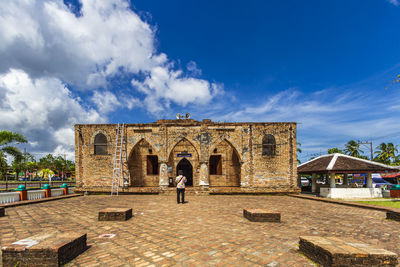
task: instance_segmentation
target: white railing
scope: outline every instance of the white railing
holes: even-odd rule
[[[75,187],[72,187],[68,188],[68,194],[74,194],[74,191]]]
[[[45,198],[45,191],[43,190],[29,190],[28,192],[27,190],[27,194],[28,200],[34,200],[38,199]]]
[[[20,193],[18,192],[8,192],[6,193],[0,193],[0,204],[11,203],[20,201]]]
[[[63,188],[58,188],[54,189],[51,189],[51,195],[52,197],[61,196],[65,193],[64,192]]]

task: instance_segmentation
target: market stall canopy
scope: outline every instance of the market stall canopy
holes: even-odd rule
[[[388,178],[400,178],[400,173],[394,173],[390,174],[386,174],[381,178],[385,178],[383,179]]]
[[[369,173],[400,172],[400,166],[391,166],[379,163],[350,156],[338,153],[329,154],[318,157],[302,164],[297,167],[298,174],[309,174],[316,173],[320,174],[325,173]]]

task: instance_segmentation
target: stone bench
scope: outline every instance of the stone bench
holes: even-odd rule
[[[4,207],[0,207],[0,217],[6,216],[5,215],[5,211]]]
[[[339,266],[351,266],[355,267],[362,266],[396,266],[398,263],[397,254],[383,249],[375,248],[367,244],[356,242],[347,241],[342,238],[334,237],[303,236],[302,236],[301,235],[299,243],[299,250],[311,259],[317,262],[323,266],[330,266],[334,267]]]
[[[255,222],[280,222],[280,220],[281,216],[279,212],[273,212],[268,210],[262,209],[244,209],[243,212],[243,216],[249,220]]]
[[[386,214],[386,219],[397,220],[395,221],[400,221],[400,212],[396,211],[387,211]]]
[[[122,221],[129,220],[132,216],[132,208],[105,208],[107,209],[100,210],[98,216],[98,220],[101,221]]]
[[[20,267],[25,266],[41,266],[46,267],[63,265],[83,252],[87,249],[86,241],[87,239],[86,234],[80,234],[73,232],[62,233],[58,232],[51,232],[36,235],[23,239],[2,247],[2,261],[4,267],[12,267],[16,266]]]

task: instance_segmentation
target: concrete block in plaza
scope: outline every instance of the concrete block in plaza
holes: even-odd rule
[[[400,221],[400,212],[396,211],[387,211],[386,214],[386,219],[397,220],[395,221]]]
[[[25,266],[41,266],[46,267],[63,265],[83,252],[87,249],[87,243],[86,245],[87,238],[86,234],[81,234],[73,232],[59,233],[61,232],[46,232],[41,234],[35,235],[25,239],[20,240],[2,247],[2,262],[4,267]]]
[[[101,221],[124,221],[130,219],[132,216],[132,208],[107,208],[99,211],[98,220]]]
[[[280,222],[280,218],[281,218],[280,212],[273,212],[269,210],[261,209],[244,209],[243,212],[243,216],[249,220],[255,222]]]
[[[0,207],[0,217],[6,216],[5,215],[5,209],[2,207]]]
[[[345,239],[336,237],[303,236],[301,236],[299,243],[299,250],[311,259],[324,266],[330,266],[334,267],[339,266],[396,266],[398,263],[397,254],[383,249],[372,247],[371,245],[359,242],[346,241]]]

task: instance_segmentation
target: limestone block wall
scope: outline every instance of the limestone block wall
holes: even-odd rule
[[[126,124],[125,129],[125,137],[126,143],[123,156],[126,160],[126,175],[130,186],[167,186],[168,177],[175,177],[178,166],[183,158],[188,160],[192,168],[193,186],[234,186],[244,188],[264,188],[269,192],[283,192],[296,190],[297,163],[296,158],[296,123],[216,123],[206,119],[201,122],[190,120],[160,120],[154,123],[142,124]],[[75,125],[75,151],[77,185],[83,187],[107,187],[111,185],[116,132],[116,125],[110,124],[101,124],[97,125]],[[103,133],[107,138],[107,155],[94,155],[94,139],[97,133]],[[265,135],[272,135],[275,139],[275,155],[263,155],[263,139]],[[210,174],[210,156],[221,156],[222,171],[218,174]],[[147,159],[148,155],[157,156],[159,172],[149,176]]]
[[[277,189],[289,187],[296,188],[296,180],[297,160],[296,149],[297,145],[296,140],[296,125],[292,124],[270,125],[255,125],[251,127],[251,133],[250,141],[252,148],[252,152],[250,156],[253,167],[252,168],[252,178],[250,182],[253,186],[260,187],[264,187],[264,186]],[[275,155],[262,155],[263,146],[262,144],[263,138],[266,134],[272,134],[275,138],[276,144]]]
[[[75,125],[75,144],[76,178],[77,186],[82,187],[111,186],[111,180],[113,169],[113,162],[115,135],[115,125],[97,125]],[[104,134],[107,138],[107,142],[108,142],[106,155],[95,155],[94,150],[94,136],[99,133]]]

